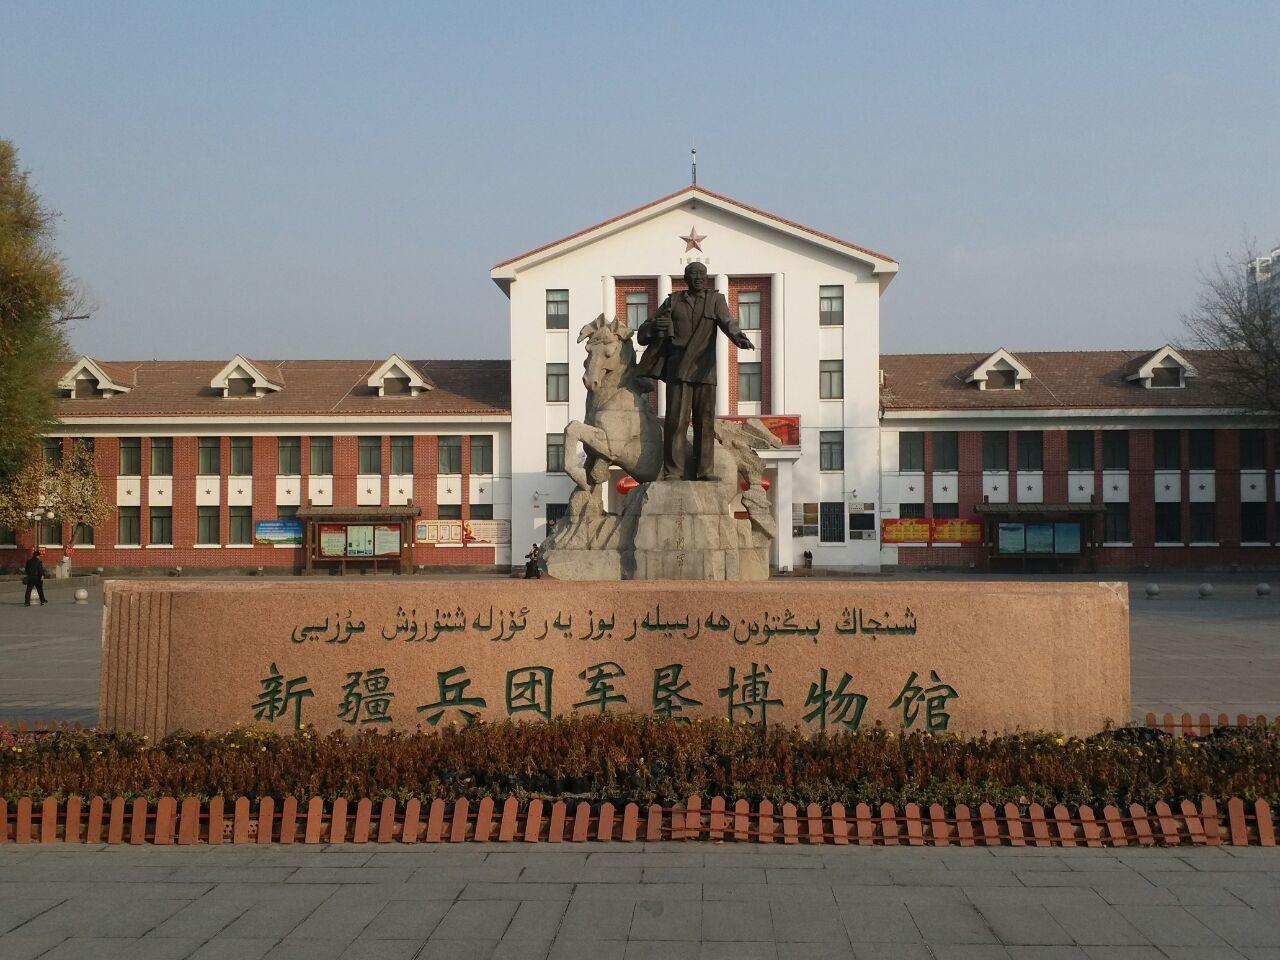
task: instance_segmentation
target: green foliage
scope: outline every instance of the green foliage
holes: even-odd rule
[[[1014,803],[1121,804],[1234,796],[1280,802],[1280,723],[1196,739],[1105,734],[1085,741],[1038,733],[973,738],[875,729],[809,738],[801,731],[706,720],[686,724],[637,715],[574,716],[533,723],[508,722],[409,734],[369,732],[320,736],[305,728],[287,737],[252,727],[221,733],[177,733],[154,744],[139,736],[82,731],[0,736],[0,796],[11,802],[22,796],[245,796],[349,798],[528,797],[671,803],[692,795],[799,803]]]
[[[18,168],[16,150],[11,142],[0,139],[0,483],[9,479],[25,462],[40,438],[55,421],[54,394],[56,363],[67,358],[69,349],[64,332],[64,319],[74,300],[73,283],[53,245],[53,216],[31,188],[27,174]]]

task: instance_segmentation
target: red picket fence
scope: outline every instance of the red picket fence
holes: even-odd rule
[[[260,798],[255,807],[246,797],[200,799],[48,798],[36,804],[26,797],[11,805],[0,803],[0,843],[215,844],[518,842],[549,842],[695,840],[797,844],[944,846],[986,845],[1088,847],[1208,845],[1276,845],[1276,822],[1267,801],[1183,801],[1174,809],[1159,801],[1151,811],[1136,803],[1123,810],[1110,804],[1104,808],[1005,804],[957,805],[950,814],[938,803],[928,807],[857,804],[851,812],[839,803],[828,806],[738,802],[694,797],[670,807],[556,802],[480,799],[384,801],[310,800]]]
[[[1182,713],[1178,719],[1171,713],[1166,712],[1159,719],[1154,712],[1147,712],[1145,719],[1146,727],[1159,729],[1176,736],[1206,736],[1215,727],[1230,727],[1267,726],[1269,722],[1265,714],[1252,717],[1240,713],[1233,719],[1224,713],[1218,713],[1215,720],[1208,713],[1200,713],[1196,719],[1189,713]]]

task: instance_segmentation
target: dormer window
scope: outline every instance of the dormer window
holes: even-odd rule
[[[71,395],[73,399],[97,399],[104,395],[99,388],[99,381],[89,376],[82,376],[75,379]]]
[[[1031,379],[1031,372],[1011,352],[1001,348],[974,366],[967,375],[966,382],[976,384],[979,390],[1020,390],[1024,381]]]
[[[1197,372],[1187,359],[1170,345],[1166,345],[1155,352],[1134,358],[1125,367],[1126,380],[1135,383],[1146,389],[1177,389],[1186,387],[1188,378],[1197,377]]]
[[[383,381],[383,394],[387,396],[410,395],[411,390],[409,377],[386,377]]]
[[[371,373],[367,381],[368,387],[380,396],[406,396],[415,397],[426,391],[435,387],[421,372],[417,366],[404,360],[398,355],[392,355]]]
[[[1151,388],[1178,388],[1183,386],[1182,373],[1182,368],[1177,366],[1167,367],[1162,366],[1152,369]]]
[[[253,382],[250,378],[241,376],[227,378],[226,396],[233,397],[245,397],[254,396],[255,392],[253,386]]]
[[[130,387],[112,380],[97,362],[88,357],[80,357],[58,383],[58,388],[64,397],[79,400],[102,399],[129,392]]]
[[[1011,369],[994,369],[989,372],[986,379],[986,390],[1012,390],[1017,388],[1017,379],[1016,370]]]
[[[251,398],[262,397],[282,389],[282,384],[269,379],[260,368],[242,356],[237,355],[212,378],[209,388],[228,398]]]

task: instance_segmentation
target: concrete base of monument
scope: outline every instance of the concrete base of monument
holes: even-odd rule
[[[756,581],[769,579],[769,539],[756,529],[751,520],[736,518],[725,501],[725,484],[693,481],[661,481],[642,484],[627,496],[622,514],[606,514],[597,499],[581,490],[573,495],[565,516],[541,547],[541,570],[552,579],[572,581],[661,580],[709,580]]]
[[[873,727],[968,734],[1033,729],[1085,736],[1130,718],[1128,603],[1125,586],[1113,583],[819,582],[603,582],[590,585],[544,581],[374,582],[370,583],[167,581],[106,582],[99,719],[102,727],[152,735],[255,724],[285,732],[304,722],[321,731],[432,728],[481,720],[533,720],[574,712],[626,712],[798,726],[816,733]]]

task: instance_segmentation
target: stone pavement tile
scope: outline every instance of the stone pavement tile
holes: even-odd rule
[[[632,902],[642,899],[685,900],[690,899],[694,900],[703,899],[704,893],[700,884],[651,884],[579,883],[573,887],[572,901],[617,901]]]
[[[479,863],[450,865],[438,867],[432,866],[418,866],[410,877],[410,882],[460,882],[464,884],[472,881],[512,882],[520,879],[524,866],[519,861],[507,862],[506,858],[498,858]],[[570,879],[562,882],[575,882]],[[558,878],[545,877],[549,880]]]
[[[770,869],[801,869],[818,870],[827,869],[829,864],[825,857],[808,853],[787,853],[768,851],[755,854],[740,854],[736,853],[714,854],[708,857],[707,865],[712,866],[733,868],[740,867],[752,867]]]
[[[1009,960],[1009,955],[1005,946],[997,944],[966,944],[944,943],[942,944],[930,944],[930,949],[936,960]]]
[[[253,906],[257,898],[254,892],[247,890],[243,893],[227,894],[210,894],[189,903],[154,929],[152,935],[167,937],[187,937],[208,939],[216,936]]]
[[[1235,898],[1237,902],[1241,901],[1256,909],[1270,910],[1280,913],[1280,890],[1273,888],[1256,888],[1246,884],[1231,886],[1226,892]]]
[[[430,935],[433,940],[484,940],[497,941],[504,933],[518,907],[518,901],[458,901],[451,905],[443,918]]]
[[[1081,947],[1061,945],[1005,945],[1010,960],[1088,960],[1088,956]]]
[[[338,889],[337,887],[301,885],[297,887],[267,887],[242,914],[221,931],[220,936],[235,938],[265,938],[280,939],[288,935]],[[238,897],[242,893],[237,889],[220,895]]]
[[[525,900],[521,902],[515,914],[503,935],[502,939],[522,942],[541,941],[549,943],[554,940],[558,932],[562,918],[568,907],[568,901]]]
[[[380,867],[376,868],[364,867],[358,869],[324,866],[300,866],[283,882],[290,884],[322,883],[327,884],[365,884],[405,882],[415,875],[415,868],[409,866],[403,867]]]
[[[903,902],[847,903],[840,906],[839,913],[850,941],[854,943],[919,943],[923,937],[904,901]]]
[[[371,849],[366,865],[380,867],[396,867],[410,865],[416,867],[468,866],[488,861],[490,850],[483,845],[450,845],[446,847],[420,844],[380,845]]]
[[[576,900],[570,903],[562,918],[556,939],[557,943],[564,940],[626,940],[630,930],[634,908],[634,901],[598,901]]]
[[[190,956],[189,960],[261,960],[279,941],[271,938],[234,938],[218,937],[208,941]]]
[[[660,868],[699,867],[704,866],[704,855],[699,851],[678,851],[670,854],[654,853],[647,853],[637,850],[623,851],[591,852],[587,856],[586,865],[594,868],[641,869],[648,867]],[[721,863],[721,858],[717,858],[717,862]]]
[[[8,960],[32,960],[45,954],[63,940],[63,936],[55,935],[49,935],[41,937],[0,936],[0,956]]]
[[[1082,948],[1089,960],[1167,960],[1166,954],[1151,945],[1089,945]]]
[[[184,960],[202,945],[199,940],[110,938],[77,937],[64,940],[47,953],[41,955],[41,960],[128,960]]]
[[[1229,886],[1233,887],[1249,885],[1262,888],[1280,888],[1280,864],[1277,871],[1271,872],[1204,871],[1168,872],[1156,870],[1142,871],[1155,884],[1171,884],[1176,883],[1187,886],[1203,886],[1214,887]]]
[[[924,944],[892,943],[874,943],[852,942],[855,960],[933,960],[933,955]]]
[[[18,927],[14,932],[26,936],[62,935],[76,937],[91,936],[99,938],[140,938],[165,920],[189,904],[187,900],[146,900],[99,903],[75,900],[69,900]]]
[[[357,938],[387,904],[386,900],[379,895],[370,896],[365,893],[366,888],[361,886],[353,889],[341,889],[318,907],[288,934],[288,939],[344,940],[349,942]]]
[[[775,941],[784,942],[824,943],[828,942],[849,943],[849,937],[838,913],[826,904],[780,903],[774,902],[770,904],[772,915]]]
[[[425,945],[426,940],[410,939],[400,939],[368,940],[361,938],[350,944],[340,955],[340,960],[412,960]]]
[[[925,941],[933,948],[941,944],[982,944],[999,942],[982,914],[969,904],[920,904],[907,900],[907,906]]]
[[[275,883],[284,881],[299,868],[290,866],[256,866],[251,864],[240,866],[210,863],[197,863],[192,865],[176,867],[170,875],[165,878],[166,882],[187,882],[212,884],[221,883]]]
[[[988,887],[1018,887],[1023,885],[1020,872],[1000,870],[953,870],[944,868],[922,869],[901,869],[891,868],[889,871],[895,884],[910,886],[954,886],[977,885]]]
[[[417,956],[421,960],[490,960],[497,946],[496,940],[467,939],[465,940],[429,941],[422,947]]]
[[[499,942],[495,947],[491,960],[546,960],[551,948],[551,941],[526,941],[507,939]]]
[[[97,882],[116,884],[148,883],[166,880],[173,872],[176,865],[152,866],[129,865],[113,862],[110,855],[80,856],[52,861],[41,858],[26,861],[4,870],[5,882],[16,883],[60,881]]]
[[[0,934],[4,934],[25,923],[63,902],[63,898],[23,899],[13,899],[0,900]]]
[[[450,902],[437,900],[419,901],[397,900],[386,903],[370,920],[360,935],[360,939],[387,939],[398,940],[427,939],[451,907]]]
[[[747,942],[749,941],[727,942],[720,941],[712,942],[704,941],[701,946],[700,960],[777,960],[778,955],[775,944],[771,941]]]
[[[374,854],[373,848],[360,848],[352,849],[345,847],[328,848],[324,845],[294,845],[266,847],[253,861],[253,865],[265,867],[280,866],[319,866],[357,868],[367,863]]]
[[[573,894],[573,884],[550,882],[541,883],[520,881],[511,883],[495,883],[483,881],[475,881],[467,884],[461,892],[460,900],[544,900],[567,901]]]
[[[1192,947],[1166,946],[1161,949],[1170,960],[1244,960],[1244,955],[1233,948],[1225,946]]]
[[[844,904],[873,903],[968,903],[962,886],[927,886],[835,885],[831,889],[837,903]]]
[[[1046,908],[1078,945],[1147,945],[1147,939],[1118,912],[1118,908],[1101,904],[1048,903]]]
[[[547,960],[624,960],[626,944],[624,940],[593,942],[589,940],[557,940],[552,946]]]
[[[1280,947],[1256,947],[1252,948],[1246,947],[1241,951],[1246,960],[1280,960]]]
[[[635,904],[629,936],[630,940],[647,941],[700,941],[702,934],[702,903],[696,900],[682,901],[642,900]]]
[[[758,903],[742,901],[719,900],[702,902],[702,941],[758,942],[772,941],[774,937],[771,912]]]
[[[1135,872],[1099,871],[1070,870],[1066,871],[1025,872],[1019,871],[1015,873],[1023,885],[1048,887],[1067,886],[1093,887],[1106,884],[1118,884],[1127,882],[1142,883],[1150,883],[1147,879]]]
[[[766,882],[772,884],[782,883],[791,884],[817,883],[831,885],[846,884],[888,885],[894,883],[890,870],[884,867],[873,864],[860,865],[848,864],[846,865],[833,865],[820,872],[794,869],[778,869],[766,868]]]
[[[643,869],[643,881],[653,883],[724,883],[745,884],[752,883],[763,884],[767,881],[765,869],[761,867],[725,867],[717,865],[712,867],[647,867]]]
[[[1115,908],[1153,944],[1160,947],[1177,946],[1226,946],[1222,939],[1181,906],[1145,905],[1123,905]]]
[[[699,941],[654,940],[631,940],[625,944],[624,960],[699,960],[701,945]]]
[[[991,900],[977,906],[980,912],[999,941],[1007,945],[1070,945],[1075,942],[1056,921],[1042,904],[997,904]]]
[[[1257,946],[1280,947],[1280,920],[1274,912],[1258,910],[1243,905],[1238,907],[1228,906],[1192,906],[1185,908],[1233,947],[1237,948]]]
[[[1069,903],[1102,905],[1104,901],[1095,890],[1083,887],[1003,887],[994,889],[975,887],[963,887],[963,891],[971,902],[986,914],[987,905],[997,908],[1019,905],[1039,905],[1051,903]]]
[[[582,882],[605,883],[634,883],[641,882],[647,870],[639,867],[619,868],[572,864],[544,863],[535,863],[523,868],[518,877],[511,877],[524,882],[556,882],[575,883]],[[491,879],[500,880],[500,877],[487,878],[478,876],[472,879]],[[662,878],[657,878],[655,882],[663,882]]]
[[[372,895],[375,891],[386,900],[439,900],[452,901],[458,898],[466,884],[460,881],[446,882],[436,882],[412,880],[403,883],[371,884],[362,886]]]
[[[824,884],[759,884],[755,883],[731,884],[710,883],[703,886],[703,901],[724,900],[791,903],[809,903],[835,905],[832,888]]]
[[[326,940],[303,938],[286,938],[278,943],[266,954],[264,960],[337,960],[349,945],[348,940]]]
[[[0,900],[51,899],[63,900],[75,896],[95,893],[103,887],[101,883],[52,881],[42,882],[10,882],[6,880],[2,867],[0,867]]]
[[[826,942],[779,942],[775,944],[779,960],[854,960],[853,946],[846,940]]]

